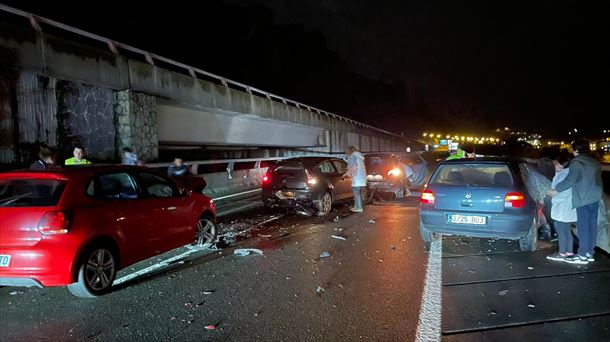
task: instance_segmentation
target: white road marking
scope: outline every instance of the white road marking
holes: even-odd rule
[[[442,239],[432,243],[429,253],[428,264],[428,268],[426,274],[425,284],[420,311],[419,319],[416,336],[416,341],[420,342],[441,341],[441,273]]]

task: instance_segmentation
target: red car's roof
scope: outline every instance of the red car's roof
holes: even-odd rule
[[[3,172],[0,172],[0,178],[14,177],[35,178],[33,177],[41,178],[69,178],[72,176],[78,176],[82,175],[108,171],[116,171],[127,170],[131,171],[140,170],[155,171],[153,169],[137,166],[106,164],[108,165],[91,165],[59,167],[42,170],[21,169]]]

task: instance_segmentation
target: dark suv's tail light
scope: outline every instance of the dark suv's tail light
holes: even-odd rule
[[[434,204],[435,198],[434,193],[430,190],[427,189],[422,192],[422,193],[420,201],[423,204]]]
[[[68,233],[72,218],[70,213],[65,211],[47,211],[42,217],[39,223],[38,228],[39,232],[43,234],[63,234]]]
[[[305,180],[308,185],[312,186],[316,185],[318,181],[316,177],[311,174],[306,168],[305,171],[306,176]]]
[[[271,181],[271,177],[269,172],[268,172],[263,176],[262,181],[262,183],[265,184],[269,184]]]
[[[523,193],[519,192],[510,192],[506,194],[505,199],[505,207],[516,208],[521,208],[525,206],[525,196]]]

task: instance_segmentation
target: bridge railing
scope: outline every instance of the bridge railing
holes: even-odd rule
[[[194,78],[198,78],[198,75],[207,78],[215,80],[226,87],[232,86],[240,88],[251,94],[263,97],[289,105],[304,109],[339,120],[347,122],[353,125],[400,138],[404,137],[388,131],[366,124],[329,112],[253,87],[203,70],[126,44],[92,33],[40,16],[25,11],[1,4],[0,5],[0,11],[23,17],[29,20],[31,27],[39,33],[43,32],[42,24],[50,26],[83,37],[99,42],[107,46],[112,53],[116,55],[120,55],[120,51],[123,50],[143,57],[146,62],[155,66],[155,61],[166,63],[184,71]]]

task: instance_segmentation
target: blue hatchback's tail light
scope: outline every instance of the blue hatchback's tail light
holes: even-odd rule
[[[420,201],[423,204],[434,204],[435,198],[434,194],[431,190],[427,189],[423,191],[421,196]]]
[[[521,208],[525,206],[525,196],[523,193],[519,192],[510,192],[506,194],[505,198],[505,202],[504,206],[510,208]]]

